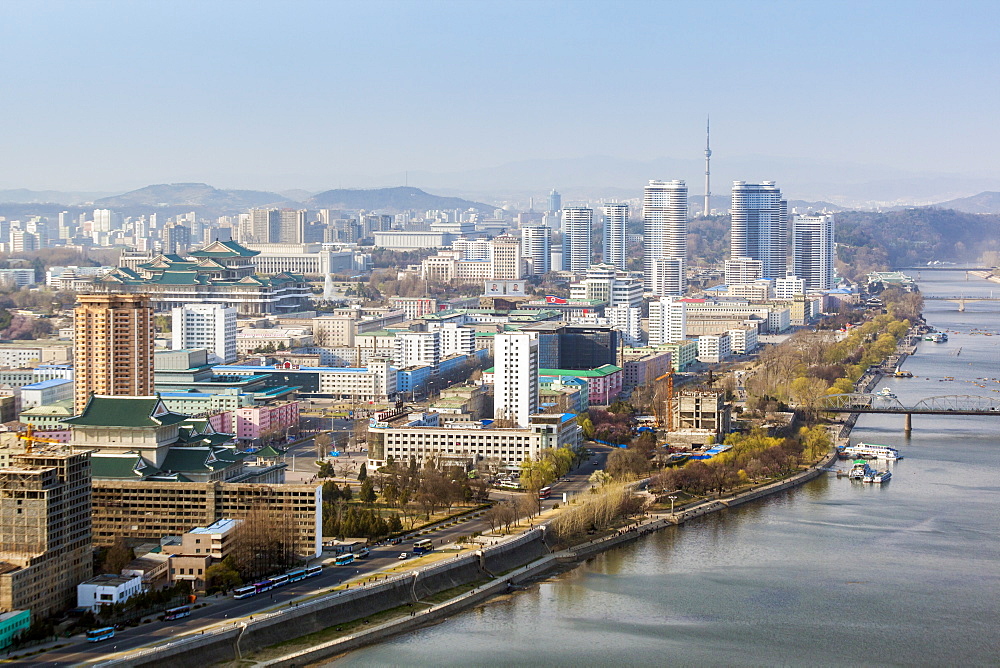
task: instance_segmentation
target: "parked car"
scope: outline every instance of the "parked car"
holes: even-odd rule
[[[407,552],[403,552],[399,555],[398,559],[403,560],[407,559],[409,558],[409,554]]]

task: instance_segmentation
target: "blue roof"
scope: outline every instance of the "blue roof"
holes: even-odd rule
[[[707,288],[703,291],[708,292],[723,292],[728,291],[728,285],[723,284]]]
[[[34,383],[22,386],[21,390],[40,390],[64,385],[68,383],[73,384],[72,380],[61,378],[55,378]]]
[[[355,373],[368,373],[370,369],[363,367],[309,367],[303,366],[296,368],[278,368],[269,365],[267,366],[222,365],[213,367],[213,371],[222,372],[230,371],[253,372],[265,374],[272,374],[278,372],[332,372]]]
[[[577,415],[573,413],[563,413],[561,417],[561,422],[563,423],[568,422],[575,419]]]

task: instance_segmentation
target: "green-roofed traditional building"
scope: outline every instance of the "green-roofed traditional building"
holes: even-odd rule
[[[178,306],[196,303],[211,303],[234,307],[243,315],[278,314],[302,310],[307,305],[310,292],[303,276],[286,272],[265,276],[256,276],[252,258],[260,252],[245,248],[236,242],[215,241],[183,258],[176,255],[160,255],[149,261],[126,267],[119,267],[94,281],[94,290],[100,292],[131,293],[149,293],[154,310],[166,311]]]
[[[194,418],[169,410],[159,396],[143,397],[126,397],[93,395],[82,414],[62,421],[73,430],[70,445],[77,451],[90,450],[94,455],[93,479],[144,480],[172,480],[197,482],[226,481],[280,483],[284,481],[285,465],[279,456],[252,467],[246,466],[247,454],[239,451],[234,443],[234,435],[216,431],[208,419]]]

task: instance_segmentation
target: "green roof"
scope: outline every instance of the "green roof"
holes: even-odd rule
[[[193,447],[171,447],[163,461],[161,468],[163,471],[180,472],[204,472],[215,467],[209,466],[209,460],[213,454],[211,448]]]
[[[93,478],[112,479],[141,480],[147,475],[155,473],[155,468],[151,467],[138,453],[111,454],[95,453],[91,457],[91,474]]]
[[[61,421],[72,425],[93,426],[143,427],[156,427],[184,422],[189,416],[169,411],[158,396],[148,397],[127,397],[92,395],[82,414]]]
[[[252,257],[258,255],[260,251],[251,250],[234,241],[215,241],[201,249],[190,252],[189,255],[193,257]]]
[[[255,453],[258,458],[271,459],[280,457],[284,455],[286,451],[276,449],[270,445],[261,448]]]

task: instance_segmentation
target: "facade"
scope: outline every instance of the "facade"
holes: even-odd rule
[[[58,378],[21,386],[21,404],[22,410],[49,405],[67,400],[72,401],[74,397],[74,381],[66,379]]]
[[[98,546],[109,546],[119,536],[126,539],[159,540],[162,536],[179,535],[201,526],[207,526],[223,519],[244,519],[253,510],[264,508],[277,522],[291,518],[296,553],[305,558],[316,558],[322,553],[322,489],[320,485],[211,482],[181,482],[152,480],[136,481],[116,479],[99,479],[94,481],[93,494],[94,543]]]
[[[416,319],[428,314],[436,313],[438,309],[438,300],[435,298],[421,297],[391,297],[390,302],[393,309],[402,310],[405,314],[406,319]],[[336,345],[353,345],[353,341],[349,344],[343,343],[339,343]],[[319,319],[314,317],[314,322]]]
[[[357,270],[363,270],[366,254],[351,250],[334,250],[319,243],[248,243],[245,247],[258,253],[251,258],[254,269],[257,273],[266,275],[286,273],[298,275],[319,276],[334,273],[352,273]]]
[[[183,350],[204,348],[210,352],[210,363],[217,364],[231,363],[236,361],[237,355],[236,339],[237,335],[237,309],[216,304],[191,304],[172,308],[172,349]]]
[[[674,372],[684,372],[693,364],[697,361],[698,349],[698,344],[696,340],[685,339],[685,340],[658,345],[658,349],[671,353],[671,360]]]
[[[827,290],[835,287],[834,278],[835,239],[834,230],[835,224],[833,215],[820,215],[816,216],[796,216],[793,221],[793,273],[804,280],[806,290],[811,291]]]
[[[527,263],[527,274],[531,276],[547,274],[551,269],[551,229],[545,225],[523,227],[521,231],[522,237],[522,253]]]
[[[242,521],[233,519],[221,519],[205,527],[197,527],[163,545],[163,553],[169,555],[168,580],[171,585],[184,580],[190,582],[195,591],[205,590],[207,569],[213,562],[220,561],[231,553],[235,544],[237,529]]]
[[[789,275],[774,281],[774,298],[781,300],[790,300],[796,297],[801,297],[805,295],[807,290],[807,284],[806,280],[796,275]]]
[[[491,254],[490,262],[491,280],[515,280],[523,278],[526,274],[525,269],[525,263],[522,256],[522,248],[521,241],[515,236],[505,234],[490,240]]]
[[[627,238],[628,205],[624,203],[610,203],[603,206],[604,219],[604,229],[603,262],[623,270],[627,270],[627,257],[628,253]]]
[[[101,574],[79,584],[77,588],[77,607],[87,609],[95,613],[99,613],[102,606],[123,602],[144,590],[143,578],[139,576],[129,576],[114,574]]]
[[[496,419],[512,421],[519,426],[527,426],[529,417],[538,413],[539,401],[538,397],[539,353],[537,338],[528,333],[514,333],[510,334],[497,334],[494,338],[495,371],[493,380],[494,388],[494,414]]]
[[[240,376],[264,376],[265,387],[298,386],[302,394],[340,399],[350,401],[383,402],[395,396],[397,389],[396,367],[383,358],[372,358],[368,363],[368,367],[297,367],[291,364],[283,364],[274,366],[222,365],[213,368],[217,374]],[[390,336],[387,341],[395,342]]]
[[[685,182],[681,180],[665,181],[650,180],[644,190],[643,207],[645,288],[655,294],[682,296],[686,288],[688,192]],[[654,291],[654,275],[658,270],[660,277],[657,287],[659,292]],[[671,258],[670,262],[663,263],[657,268],[655,261],[663,258]]]
[[[731,352],[734,354],[747,354],[753,352],[758,348],[758,338],[756,328],[740,328],[727,331],[729,336]]]
[[[681,391],[675,396],[673,421],[674,429],[668,436],[671,442],[682,442],[692,445],[707,445],[711,443],[720,443],[730,430],[731,408],[726,404],[724,393],[709,391]]]
[[[593,209],[582,207],[569,207],[562,209],[563,231],[562,258],[562,269],[566,271],[583,272],[590,266],[592,253],[591,244],[593,220]]]
[[[698,361],[705,363],[719,363],[724,361],[730,357],[732,353],[730,340],[728,332],[720,334],[709,334],[698,336]]]
[[[731,219],[731,258],[754,258],[762,263],[762,278],[773,279],[784,277],[787,267],[787,203],[782,198],[781,191],[772,180],[757,184],[750,184],[743,181],[734,181],[732,192]]]
[[[623,368],[610,364],[587,370],[559,369],[539,369],[539,376],[543,378],[576,378],[586,380],[588,388],[588,400],[590,405],[607,405],[613,403],[621,392],[623,387]]]
[[[733,257],[725,261],[725,281],[726,285],[731,286],[742,284],[750,284],[762,279],[763,271],[763,265],[762,261],[748,257]]]
[[[74,604],[77,585],[93,574],[90,456],[89,452],[75,453],[55,449],[11,456],[11,466],[0,470],[0,598],[0,611],[30,609],[35,619],[43,619]]]
[[[401,332],[396,335],[396,352],[394,360],[398,368],[404,368],[412,366],[427,365],[436,369],[441,358],[440,338],[438,332]]]
[[[238,442],[259,442],[263,437],[280,434],[285,437],[297,432],[300,420],[300,401],[286,401],[267,405],[239,407],[231,411],[232,419],[232,426],[226,430],[235,435]]]
[[[631,391],[637,387],[650,384],[662,376],[672,371],[671,356],[669,352],[655,350],[647,352],[646,349],[635,349],[643,352],[636,354],[627,347],[623,353],[623,376],[622,387],[623,391]]]
[[[456,235],[449,232],[425,231],[390,231],[373,232],[375,246],[392,250],[410,250],[434,248],[449,248],[456,239]]]
[[[681,341],[686,337],[686,331],[687,323],[686,318],[687,302],[670,297],[666,297],[649,303],[649,344],[656,345]]]
[[[82,412],[91,394],[135,396],[147,396],[153,394],[153,313],[148,296],[141,294],[93,294],[79,296],[79,304],[75,310],[74,328],[75,360],[75,411]]]
[[[642,303],[643,289],[642,282],[616,267],[610,264],[590,265],[584,279],[570,286],[570,299],[575,300],[583,300],[600,301],[612,307],[620,306],[641,307]]]
[[[0,612],[0,649],[4,649],[12,643],[13,639],[30,627],[31,623],[31,614],[29,610],[11,610],[13,611]]]
[[[582,442],[582,433],[573,413],[559,414],[533,414],[524,427],[500,428],[475,423],[440,426],[401,425],[396,427],[388,423],[379,423],[368,430],[369,456],[367,467],[373,470],[384,465],[389,457],[396,461],[408,461],[413,457],[419,462],[430,462],[438,466],[445,464],[463,464],[476,467],[482,460],[496,462],[503,468],[517,469],[522,462],[537,458],[549,448],[576,447]]]

